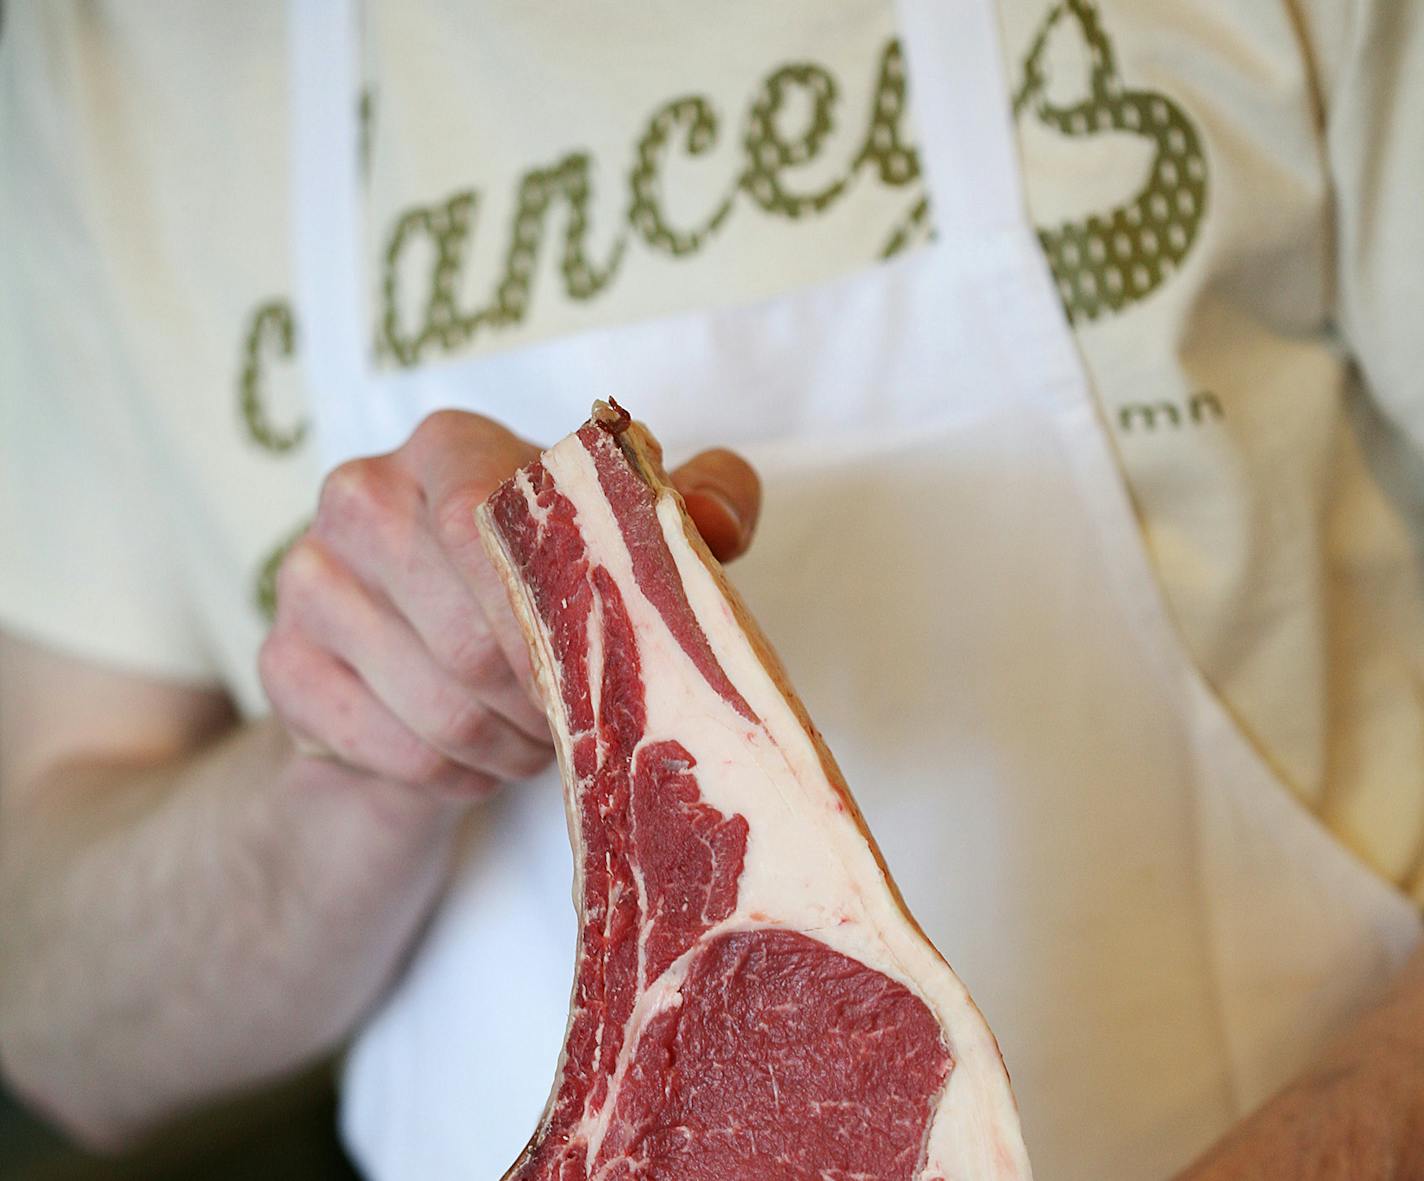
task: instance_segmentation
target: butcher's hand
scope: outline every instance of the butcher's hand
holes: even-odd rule
[[[538,454],[536,447],[484,417],[446,410],[429,416],[402,446],[388,454],[346,462],[325,481],[313,525],[288,552],[277,574],[277,616],[259,658],[262,680],[277,715],[301,750],[446,797],[479,798],[503,781],[523,778],[542,768],[552,756],[548,727],[535,695],[525,642],[478,536],[474,511],[495,487]],[[746,549],[759,511],[760,485],[750,465],[729,451],[713,449],[695,457],[671,476],[706,542],[719,559],[730,560]]]
[[[325,487],[314,524],[280,571],[278,618],[262,653],[262,673],[279,717],[240,721],[224,692],[112,668],[0,631],[0,1072],[13,1087],[92,1148],[120,1148],[178,1111],[287,1072],[338,1044],[391,984],[441,889],[460,805],[502,779],[529,774],[550,756],[546,726],[532,701],[523,644],[477,538],[473,511],[491,489],[536,452],[488,420],[445,412],[426,421],[396,453],[341,466]],[[692,511],[713,549],[728,558],[745,547],[757,509],[757,480],[742,461],[718,451],[701,456],[677,474]],[[295,754],[292,737],[324,758]]]
[[[1179,1176],[1175,1181],[1413,1181],[1424,1176],[1424,954],[1419,954],[1406,971],[1389,997],[1329,1049],[1324,1058],[1227,1135],[1205,1158]]]

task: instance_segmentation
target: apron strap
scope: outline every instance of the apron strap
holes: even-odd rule
[[[951,226],[956,237],[1025,228],[1024,199],[994,0],[899,0],[900,23],[910,82],[910,100],[936,225],[942,235]]]

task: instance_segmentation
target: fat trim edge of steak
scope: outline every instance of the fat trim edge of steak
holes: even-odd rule
[[[499,487],[477,513],[482,537],[520,619],[552,730],[565,789],[579,935],[566,1036],[547,1107],[505,1181],[989,1181],[1031,1177],[1015,1104],[997,1043],[964,987],[909,913],[840,772],[767,642],[693,526],[666,476],[655,439],[620,409],[596,403],[592,419]]]

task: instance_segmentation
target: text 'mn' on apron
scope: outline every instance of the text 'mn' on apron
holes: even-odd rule
[[[1167,1177],[1306,1063],[1327,1037],[1374,997],[1419,937],[1416,911],[1341,848],[1274,778],[1189,662],[1166,616],[1110,446],[1024,211],[990,0],[905,0],[898,12],[916,141],[937,228],[934,241],[853,273],[757,301],[599,329],[393,375],[370,367],[354,106],[358,50],[354,16],[340,4],[294,5],[298,257],[315,421],[328,462],[397,446],[428,411],[448,405],[478,410],[547,445],[583,420],[592,397],[615,394],[656,430],[672,463],[704,445],[735,443],[758,465],[766,487],[757,545],[732,571],[836,754],[913,912],[967,984],[999,1038],[1014,1084],[1036,1173],[1047,1181]],[[357,1042],[347,1070],[344,1125],[355,1156],[380,1181],[497,1177],[526,1141],[545,1100],[564,1030],[575,931],[563,805],[553,773],[504,793],[474,815],[457,881],[407,974]]]

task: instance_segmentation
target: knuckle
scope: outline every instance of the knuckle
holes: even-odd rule
[[[728,493],[757,496],[760,490],[760,478],[755,468],[737,452],[719,447],[699,452],[673,474],[676,481],[686,485],[709,483]]]
[[[423,785],[435,783],[455,772],[456,764],[437,750],[423,743],[414,743],[402,761],[401,777],[412,784]]]
[[[393,482],[390,465],[382,456],[355,459],[339,465],[327,476],[320,493],[318,516],[319,522],[349,523],[354,522],[363,524],[384,519],[394,510]]]
[[[496,723],[487,710],[477,705],[468,705],[459,709],[450,719],[450,736],[460,745],[477,751],[493,742]]]
[[[520,466],[538,456],[538,449],[495,420],[469,411],[446,409],[433,412],[422,420],[392,459],[397,459],[397,464],[418,469],[429,466],[433,461],[457,458],[461,467],[473,474],[475,483],[482,487],[480,498]]]
[[[713,447],[701,451],[689,462],[689,466],[698,466],[717,467],[721,466],[744,467],[748,466],[739,454],[725,447]]]
[[[478,432],[485,433],[503,430],[492,420],[477,413],[449,408],[434,411],[421,420],[412,433],[410,442],[421,445],[444,440],[454,433]]]
[[[283,559],[275,579],[277,611],[279,617],[283,617],[294,608],[317,598],[337,580],[334,565],[325,551],[308,533],[294,543]]]
[[[542,770],[552,761],[554,754],[552,746],[543,746],[532,742],[520,750],[513,760],[512,769],[517,777],[524,778],[533,775]]]
[[[441,740],[448,748],[460,750],[478,751],[490,744],[494,729],[493,719],[483,707],[473,702],[459,702],[448,709],[441,721]]]
[[[446,495],[432,507],[434,527],[441,544],[449,550],[458,551],[467,549],[479,540],[476,511],[494,486],[495,482],[470,480]]]
[[[299,675],[300,656],[296,645],[288,634],[274,629],[264,640],[257,655],[257,667],[260,682],[274,708],[280,713],[284,711]]]
[[[448,670],[458,681],[471,686],[485,686],[504,681],[505,660],[495,639],[486,629],[472,627],[460,630],[456,637],[445,647],[442,654]]]

